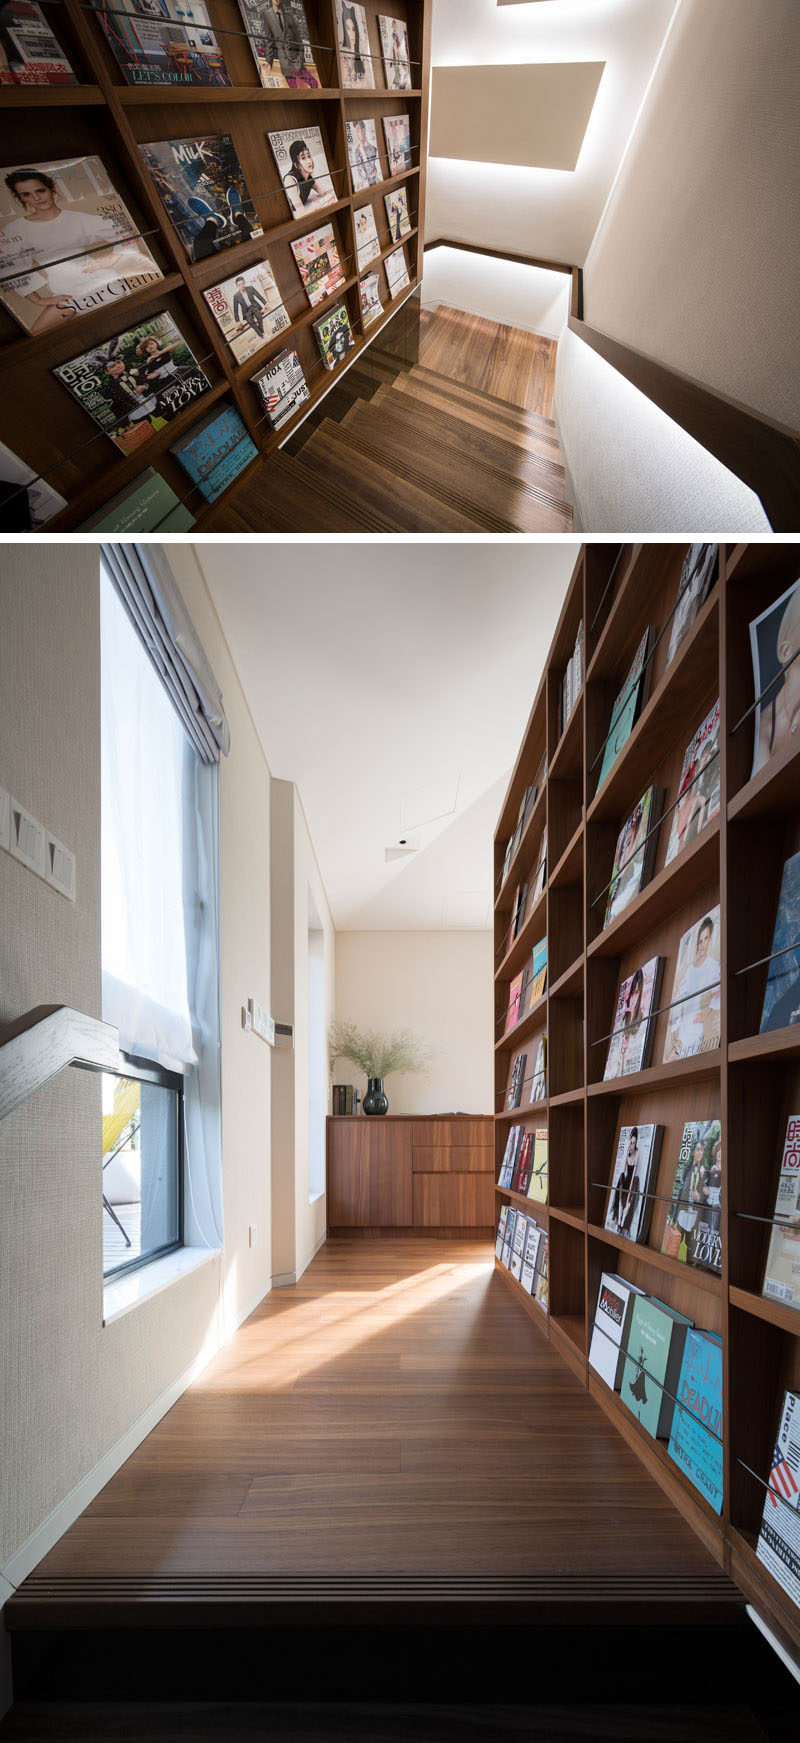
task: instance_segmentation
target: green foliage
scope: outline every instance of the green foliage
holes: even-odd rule
[[[336,1059],[345,1058],[355,1065],[369,1078],[384,1078],[395,1072],[426,1072],[430,1067],[430,1052],[410,1030],[397,1031],[387,1035],[375,1030],[362,1030],[352,1023],[339,1020],[332,1023],[329,1030],[329,1058],[332,1071]]]

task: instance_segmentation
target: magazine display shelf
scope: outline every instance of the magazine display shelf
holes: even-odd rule
[[[47,524],[47,532],[70,531],[152,465],[196,518],[197,530],[210,527],[227,491],[209,505],[168,449],[219,403],[235,405],[262,461],[285,441],[422,282],[432,0],[365,0],[376,89],[362,93],[343,86],[333,0],[306,0],[305,9],[322,88],[313,91],[263,89],[236,0],[206,0],[232,82],[231,86],[127,86],[88,0],[42,0],[48,21],[81,83],[74,86],[0,88],[4,166],[81,155],[99,155],[165,276],[156,285],[36,337],[25,335],[5,307],[0,309],[1,440],[67,500],[67,508]],[[51,374],[54,367],[161,310],[173,315],[212,387],[133,455],[124,456]],[[220,132],[231,133],[264,235],[193,265],[168,218],[138,151],[139,143]],[[203,290],[262,259],[268,259],[292,324],[244,363],[237,362],[203,298]],[[335,188],[342,197],[299,221],[291,218],[266,133],[305,124],[320,127]],[[389,171],[380,118],[409,114],[413,167],[355,193],[347,156],[345,122],[365,116],[375,119],[382,171]],[[330,221],[334,228],[346,282],[330,299],[309,306],[289,243]],[[309,397],[278,430],[272,429],[251,378],[289,344],[296,349],[309,389]],[[385,89],[378,19],[381,12],[403,19],[407,25],[413,90],[398,92]],[[355,346],[333,372],[323,368],[312,323],[341,300],[347,305]],[[372,203],[381,255],[357,269],[353,214]],[[383,195],[402,185],[407,189],[411,232],[392,243]],[[384,315],[364,326],[360,308],[359,280],[377,272]],[[404,248],[410,283],[391,300],[383,263],[396,247]]]
[[[800,545],[722,546],[719,579],[668,667],[669,629],[653,652],[649,699],[599,791],[596,784],[610,717],[644,628],[663,629],[675,604],[686,545],[584,547],[574,572],[498,823],[495,841],[495,1160],[498,1174],[510,1126],[548,1127],[549,1192],[547,1206],[495,1186],[496,1213],[504,1203],[526,1210],[549,1232],[549,1316],[545,1315],[497,1259],[495,1268],[544,1336],[550,1340],[796,1660],[800,1654],[800,1611],[755,1555],[783,1392],[800,1386],[800,1312],[760,1295],[788,1114],[800,1110],[800,1026],[758,1034],[767,966],[739,972],[769,956],[783,862],[800,847],[800,746],[778,754],[751,779],[754,716],[737,725],[755,700],[748,625],[800,575]],[[724,1499],[719,1517],[668,1457],[666,1443],[652,1439],[587,1362],[602,1271],[615,1271],[722,1338]],[[663,788],[665,812],[676,798],[686,745],[720,696],[720,813],[666,866],[669,818],[661,824],[651,879],[605,931],[602,924],[618,831],[648,784]],[[723,1156],[721,1276],[660,1253],[683,1121],[721,1119]],[[702,912],[719,901],[721,925],[721,1046],[716,1051],[663,1064],[663,1045],[679,938]],[[665,1127],[647,1240],[637,1244],[604,1228],[604,1217],[619,1128],[644,1121]],[[619,981],[655,954],[666,958],[650,1066],[606,1083],[603,1076]],[[545,932],[549,942],[548,985],[533,1011],[506,1034],[509,985]],[[529,1075],[541,1034],[548,1038],[547,1100],[505,1109],[512,1059],[523,1046]],[[544,824],[549,832],[545,894],[511,946],[509,936],[515,887],[534,872]],[[558,692],[581,618],[585,627],[585,682],[559,740]],[[525,791],[546,749],[548,773],[504,881],[501,867]]]

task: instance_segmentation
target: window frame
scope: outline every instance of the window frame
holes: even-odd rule
[[[154,1062],[132,1057],[121,1052],[119,1068],[101,1067],[96,1068],[100,1075],[133,1079],[154,1084],[167,1089],[175,1094],[176,1132],[177,1211],[177,1237],[132,1259],[126,1260],[107,1271],[102,1268],[103,1287],[123,1276],[141,1269],[185,1246],[185,1144],[184,1121],[184,1079],[181,1074],[170,1071]],[[101,1226],[105,1212],[102,1200],[102,1172],[101,1168]]]

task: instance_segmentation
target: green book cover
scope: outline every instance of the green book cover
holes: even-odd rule
[[[654,1439],[669,1436],[686,1333],[693,1323],[654,1298],[636,1296],[628,1336],[620,1396],[624,1405]]]
[[[77,530],[90,530],[99,532],[172,531],[188,531],[194,524],[194,518],[180,502],[174,491],[166,483],[160,474],[149,467],[134,483],[107,502],[99,512],[78,526]]]

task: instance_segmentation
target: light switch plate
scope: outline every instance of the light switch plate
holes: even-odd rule
[[[11,797],[10,802],[10,835],[9,850],[13,856],[43,879],[46,873],[46,832],[43,826],[17,802]]]
[[[0,848],[8,850],[10,845],[10,796],[4,789],[0,788]]]
[[[274,1045],[275,1039],[275,1028],[273,1020],[267,1011],[257,1000],[250,998],[247,1003],[253,1031],[270,1045]]]
[[[76,865],[75,856],[48,831],[46,846],[46,882],[74,903],[76,891]]]

